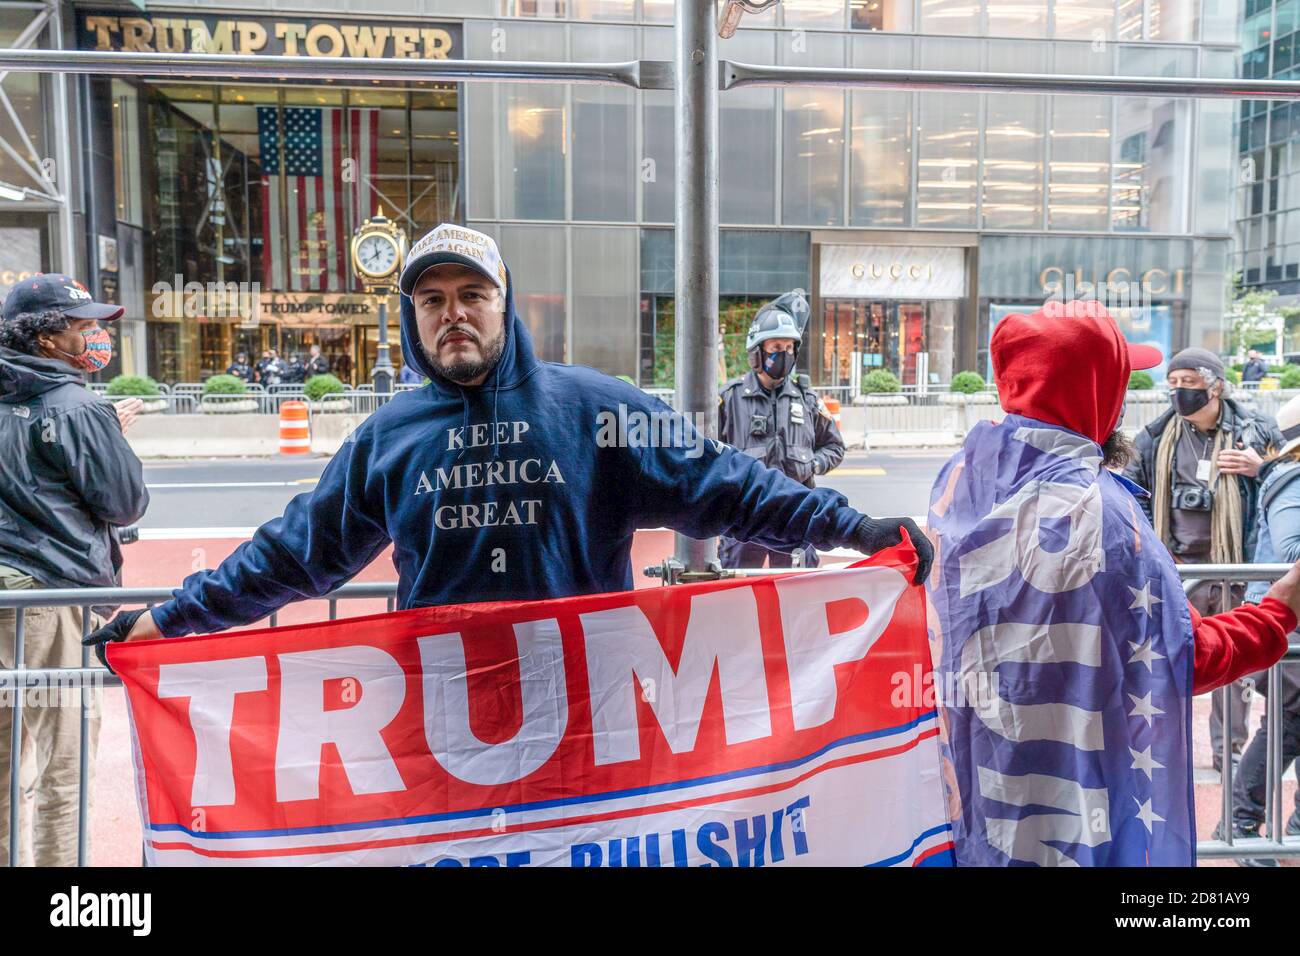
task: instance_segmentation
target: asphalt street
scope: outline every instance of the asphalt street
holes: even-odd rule
[[[213,529],[251,529],[280,514],[293,496],[313,490],[329,458],[305,457],[280,459],[190,460],[145,463],[145,476],[151,498],[149,509],[138,525],[147,532],[198,532]],[[918,517],[925,513],[933,477],[953,450],[936,450],[854,453],[820,483],[844,493],[853,507],[873,516],[896,515]]]

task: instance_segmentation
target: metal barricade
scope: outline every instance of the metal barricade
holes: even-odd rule
[[[9,776],[6,782],[9,798],[8,842],[8,867],[17,866],[21,837],[19,825],[23,711],[26,695],[35,690],[77,691],[81,709],[79,750],[77,840],[77,865],[87,865],[87,824],[89,792],[85,784],[89,774],[91,756],[88,740],[92,693],[121,685],[120,679],[92,660],[90,648],[83,648],[80,668],[28,669],[23,666],[25,655],[25,610],[29,608],[78,607],[82,612],[82,637],[88,634],[93,606],[151,607],[172,597],[172,588],[90,588],[84,589],[0,590],[0,609],[14,609],[14,668],[0,668],[0,705],[12,704],[12,724],[8,749]],[[329,620],[336,619],[339,600],[385,598],[389,612],[396,607],[396,583],[350,583],[319,599],[327,602]],[[277,626],[277,613],[266,619],[270,626]]]
[[[1300,667],[1300,644],[1292,644],[1282,659],[1268,670],[1270,692],[1266,695],[1265,724],[1268,745],[1265,776],[1265,822],[1270,836],[1235,839],[1233,833],[1234,808],[1235,802],[1230,700],[1233,684],[1226,685],[1212,692],[1220,696],[1224,725],[1220,756],[1222,800],[1220,839],[1198,842],[1197,855],[1201,859],[1286,858],[1300,857],[1300,836],[1288,838],[1284,831],[1284,776],[1287,768],[1282,765],[1282,711],[1281,666]],[[1276,580],[1291,568],[1285,564],[1232,565],[1182,564],[1176,568],[1187,592],[1200,583],[1220,584],[1220,611],[1228,610],[1231,602],[1230,587],[1232,583]]]

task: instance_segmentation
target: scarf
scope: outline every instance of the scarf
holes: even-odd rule
[[[1212,443],[1209,485],[1214,494],[1211,512],[1211,538],[1210,561],[1214,563],[1243,563],[1243,507],[1238,475],[1219,472],[1217,464],[1218,452],[1231,447],[1231,430],[1223,425],[1223,415],[1221,410],[1219,426]],[[1171,416],[1161,435],[1155,457],[1155,487],[1153,491],[1153,511],[1155,532],[1167,548],[1171,545],[1171,512],[1174,460],[1182,425],[1182,418],[1176,414]]]

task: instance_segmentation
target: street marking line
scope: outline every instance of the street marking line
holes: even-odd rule
[[[832,470],[822,477],[843,476],[872,476],[877,477],[886,475],[885,469],[877,467],[839,467]]]
[[[139,533],[140,541],[151,540],[218,539],[236,539],[245,540],[251,538],[257,528],[253,527],[242,528],[236,527],[192,527],[188,528],[140,528]]]

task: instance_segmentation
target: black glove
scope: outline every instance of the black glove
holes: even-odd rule
[[[107,624],[93,632],[83,639],[82,645],[93,647],[99,660],[111,673],[115,673],[107,661],[105,650],[107,643],[123,641],[134,627],[137,621],[148,609],[135,610],[119,613]]]
[[[917,570],[912,583],[916,585],[923,584],[927,578],[933,561],[933,548],[929,541],[911,518],[894,518],[878,519],[864,516],[854,532],[854,547],[868,555],[898,544],[902,541],[900,527],[906,531],[917,552],[918,558]]]

